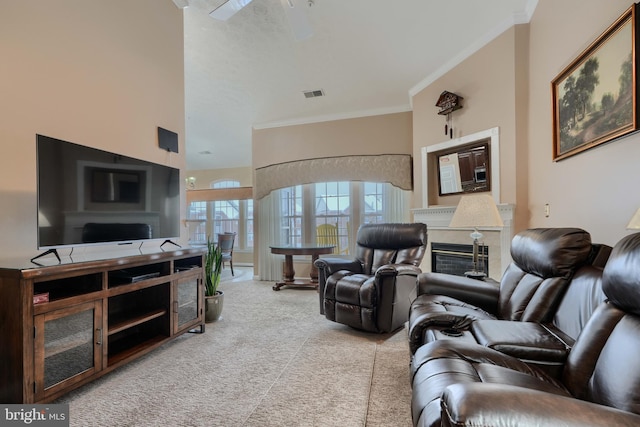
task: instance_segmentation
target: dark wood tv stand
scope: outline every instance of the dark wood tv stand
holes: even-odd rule
[[[146,353],[181,334],[194,329],[204,332],[203,302],[204,298],[203,273],[204,249],[188,248],[178,250],[136,254],[117,258],[97,259],[75,262],[64,259],[57,265],[42,266],[24,261],[0,261],[0,403],[43,403],[52,401],[71,390],[89,382]]]

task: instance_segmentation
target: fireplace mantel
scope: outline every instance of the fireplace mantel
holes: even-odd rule
[[[469,235],[473,229],[467,228],[450,228],[449,224],[457,206],[432,206],[427,208],[412,209],[414,221],[426,224],[428,231],[428,252],[429,256],[425,256],[421,267],[423,271],[431,271],[431,242],[470,244],[471,240]],[[515,205],[511,204],[499,204],[497,206],[504,225],[503,227],[479,227],[479,231],[484,234],[483,241],[489,248],[489,277],[500,280],[502,274],[511,261],[510,252],[510,246],[513,235],[513,224]]]

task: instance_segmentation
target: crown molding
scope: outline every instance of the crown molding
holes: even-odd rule
[[[383,108],[357,111],[351,112],[326,115],[312,116],[287,120],[254,124],[252,128],[256,130],[281,127],[307,124],[356,118],[405,112],[413,110],[409,104]]]
[[[520,13],[514,14],[497,25],[480,38],[463,50],[457,55],[437,69],[409,90],[410,105],[412,105],[414,96],[451,70],[497,37],[505,31],[515,25],[529,23],[539,0],[528,0],[526,4],[524,12]]]

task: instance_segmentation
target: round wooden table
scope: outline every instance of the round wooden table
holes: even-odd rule
[[[333,253],[334,245],[321,246],[306,244],[302,245],[270,246],[271,253],[284,255],[285,259],[283,273],[283,279],[275,284],[272,289],[278,291],[282,286],[309,288],[318,289],[318,271],[313,262],[322,254],[328,254]],[[311,255],[312,259],[311,262],[310,279],[295,279],[295,271],[293,265],[293,255]]]

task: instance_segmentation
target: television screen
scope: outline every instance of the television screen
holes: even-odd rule
[[[56,139],[37,134],[38,212],[38,247],[43,248],[111,242],[121,242],[151,239],[175,239],[179,238],[180,210],[180,182],[178,169]]]

